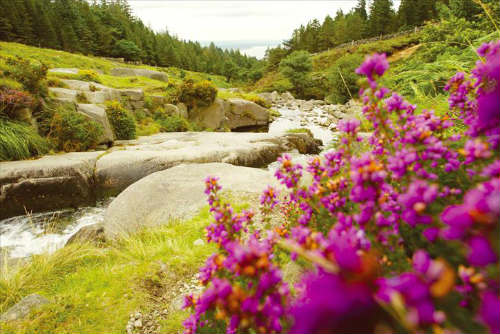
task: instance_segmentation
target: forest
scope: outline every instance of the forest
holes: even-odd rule
[[[183,40],[164,31],[157,33],[132,14],[131,9],[126,0],[106,0],[89,2],[84,0],[0,0],[0,40],[90,55],[124,58],[128,61],[140,62],[156,66],[171,66],[194,71],[225,75],[230,79],[247,80],[258,75],[259,60],[245,55],[238,50],[224,50],[211,43],[207,48],[196,42]]]

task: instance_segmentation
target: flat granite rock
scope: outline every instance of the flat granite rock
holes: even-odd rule
[[[235,199],[244,198],[252,194],[259,194],[269,185],[276,185],[276,181],[272,174],[266,170],[239,166],[223,163],[205,163],[203,164],[184,164],[162,171],[154,173],[131,185],[116,198],[112,202],[105,213],[104,223],[104,234],[110,239],[129,234],[143,227],[165,224],[174,219],[186,219],[194,215],[202,208],[207,205],[206,198],[204,191],[205,186],[204,181],[208,175],[219,177],[219,184],[226,190],[230,191],[231,197]]]
[[[32,294],[25,297],[20,301],[16,304],[7,310],[7,311],[0,315],[0,322],[12,321],[19,320],[26,318],[32,311],[38,308],[43,305],[50,303],[46,298],[37,294]]]

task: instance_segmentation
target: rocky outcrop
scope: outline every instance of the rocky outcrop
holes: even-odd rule
[[[269,114],[269,110],[268,110],[253,102],[247,100],[236,98],[228,99],[229,107],[225,112],[227,125],[231,130],[235,130],[257,126],[266,125],[270,122]]]
[[[176,166],[183,163],[199,163],[222,162],[240,166],[261,167],[273,162],[283,152],[297,150],[303,153],[318,153],[320,144],[308,135],[302,133],[282,135],[273,135],[265,133],[242,133],[186,132],[184,133],[164,133],[129,141],[116,141],[118,145],[107,151],[91,152],[77,152],[44,157],[40,159],[28,161],[0,162],[0,219],[31,212],[36,212],[89,205],[94,205],[97,198],[117,194],[133,183],[150,174]]]
[[[195,123],[199,124],[203,127],[207,129],[218,130],[222,130],[226,129],[225,125],[226,117],[225,113],[228,108],[228,104],[227,101],[220,99],[216,99],[213,104],[207,107],[201,108],[197,108],[189,111],[189,120]]]
[[[168,81],[168,77],[166,73],[152,70],[137,68],[113,68],[110,73],[111,75],[115,76],[124,77],[137,76],[141,76],[157,80],[166,82]]]
[[[270,122],[269,111],[254,102],[238,98],[231,98],[227,100],[216,99],[214,103],[208,107],[203,108],[199,108],[189,111],[189,118],[191,121],[199,124],[205,128],[219,131],[230,130],[237,130],[247,129],[258,126],[266,125]]]
[[[252,168],[235,166],[223,163],[207,163],[182,165],[152,174],[133,184],[124,191],[113,201],[105,212],[104,225],[104,232],[107,238],[113,238],[133,232],[145,227],[165,224],[174,219],[185,219],[191,217],[206,205],[206,196],[203,191],[205,186],[204,181],[207,176],[215,176],[220,178],[219,182],[225,190],[230,190],[232,199],[241,199],[251,194],[260,194],[265,187],[276,182],[271,173],[264,170]]]
[[[94,185],[94,169],[98,156],[104,152],[78,152],[44,157],[37,160],[33,160],[6,162],[0,162],[0,219],[6,218],[31,212],[36,212],[95,204]]]
[[[86,116],[100,124],[103,128],[103,133],[99,139],[99,143],[111,143],[115,140],[112,128],[108,119],[107,114],[105,109],[97,105],[93,104],[77,104],[77,111],[82,114]]]
[[[52,68],[48,70],[49,73],[53,73],[70,74],[79,74],[77,73],[81,70],[77,68]]]
[[[96,165],[96,179],[100,196],[115,195],[136,181],[154,172],[166,169],[184,163],[225,162],[242,166],[259,167],[273,162],[281,153],[297,149],[302,153],[319,153],[319,143],[307,134],[294,134],[275,136],[264,133],[225,133],[207,132],[197,133],[187,132],[185,133],[164,133],[131,141],[119,142],[127,145],[121,148],[112,148],[110,152],[99,159]]]
[[[25,297],[20,301],[9,309],[4,313],[0,315],[0,322],[4,322],[11,321],[21,320],[27,317],[31,312],[40,307],[50,302],[44,297],[37,294],[32,294]]]

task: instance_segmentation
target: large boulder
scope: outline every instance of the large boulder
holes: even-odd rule
[[[115,138],[105,109],[97,105],[93,104],[77,104],[77,110],[78,112],[95,121],[100,124],[103,128],[103,133],[99,139],[99,144],[108,144],[113,142]]]
[[[253,102],[244,99],[236,98],[228,98],[229,107],[226,111],[225,114],[227,121],[227,126],[232,130],[243,128],[246,128],[268,124],[270,120],[269,115],[269,110],[264,108]]]
[[[77,68],[53,68],[48,70],[49,73],[53,73],[70,74],[78,74],[80,70]]]
[[[53,87],[49,87],[49,92],[56,98],[63,99],[67,101],[76,102],[79,91],[71,89],[65,88]]]
[[[220,99],[216,99],[213,104],[207,107],[201,108],[197,108],[189,111],[189,120],[198,124],[207,129],[218,130],[224,130],[226,121],[226,111],[229,105],[227,101]]]
[[[262,167],[276,160],[278,156],[284,152],[296,150],[302,153],[318,154],[320,144],[307,134],[302,133],[282,135],[272,135],[265,133],[249,133],[186,132],[182,133],[164,133],[129,141],[120,141],[121,147],[115,147],[97,161],[95,178],[98,186],[97,193],[104,197],[117,194],[131,184],[152,173],[173,167],[183,163],[223,162],[235,165],[254,167]]]
[[[21,320],[27,317],[31,312],[40,307],[50,302],[44,297],[37,294],[32,294],[25,297],[20,301],[5,312],[0,315],[0,322],[4,322],[11,321]]]
[[[194,215],[202,208],[207,205],[206,196],[203,191],[205,186],[204,181],[207,176],[215,176],[220,178],[220,183],[224,189],[229,190],[232,199],[240,199],[246,197],[250,194],[259,194],[267,185],[275,183],[272,174],[264,170],[252,168],[235,166],[223,163],[207,163],[205,164],[192,164],[182,165],[163,171],[152,174],[133,184],[124,191],[113,201],[105,212],[104,225],[104,231],[107,238],[114,238],[134,232],[141,228],[163,224],[175,219],[185,219]]]
[[[88,225],[81,228],[74,234],[70,237],[66,243],[68,245],[76,243],[91,243],[99,245],[105,243],[106,241],[104,233],[104,227],[102,223],[97,223],[95,224]]]
[[[166,82],[168,81],[168,77],[166,73],[152,70],[136,68],[113,68],[111,71],[111,75],[115,76],[124,77],[137,76],[141,76],[157,80]]]
[[[273,102],[276,102],[273,99],[272,93],[267,92],[256,94],[261,98],[269,105],[273,104]]]
[[[48,156],[35,160],[0,162],[0,219],[24,214],[31,211],[35,212],[95,204],[94,185],[94,167],[98,157],[104,152],[77,152],[60,155]]]

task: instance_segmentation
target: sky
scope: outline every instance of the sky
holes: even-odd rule
[[[156,31],[164,31],[165,29],[183,39],[199,41],[205,44],[213,40],[217,46],[229,48],[238,48],[248,55],[262,58],[267,47],[273,47],[291,36],[293,30],[315,18],[322,22],[327,13],[334,17],[337,10],[342,9],[345,13],[356,5],[357,0],[339,0],[321,1],[311,0],[293,1],[255,0],[251,1],[237,0],[227,0],[223,1],[209,0],[194,1],[190,0],[128,0],[135,15],[142,19],[142,21]]]

